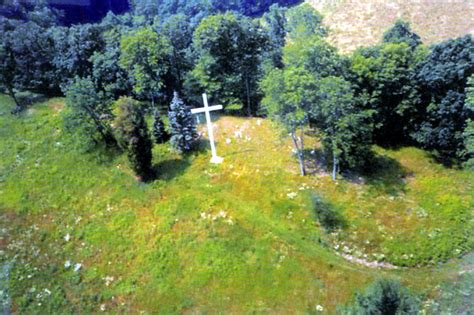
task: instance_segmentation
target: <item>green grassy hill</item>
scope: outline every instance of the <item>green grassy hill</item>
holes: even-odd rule
[[[325,16],[324,22],[330,29],[330,40],[340,49],[344,52],[349,52],[360,46],[368,46],[379,42],[384,32],[400,17],[410,22],[414,31],[419,34],[425,44],[430,44],[468,34],[474,34],[474,2],[465,0],[451,1],[438,1],[434,0],[422,1],[388,1],[382,0],[360,1],[338,0],[306,0]]]
[[[391,150],[377,148],[379,171],[365,177],[356,176],[335,182],[315,164],[309,177],[299,177],[296,162],[291,155],[291,142],[268,120],[222,117],[216,123],[218,151],[226,159],[222,165],[215,166],[208,164],[209,154],[205,147],[193,155],[182,157],[171,151],[167,144],[154,147],[154,165],[160,176],[153,183],[144,184],[136,182],[124,155],[108,157],[101,153],[86,154],[79,152],[61,130],[61,113],[64,99],[54,99],[32,106],[18,118],[7,113],[13,103],[0,95],[0,254],[0,264],[12,264],[10,287],[14,310],[20,313],[141,313],[149,314],[162,313],[295,313],[314,312],[319,304],[326,313],[334,313],[337,306],[349,302],[355,292],[380,276],[398,279],[427,298],[436,299],[439,293],[435,286],[458,278],[460,269],[455,258],[468,251],[471,245],[473,193],[472,173],[444,168],[435,162],[424,152],[414,148]],[[338,233],[326,234],[315,219],[310,200],[313,192],[321,194],[343,217],[346,227]],[[308,156],[318,156],[318,140],[308,134],[307,144],[315,151]],[[374,262],[400,266],[395,269],[366,267]]]

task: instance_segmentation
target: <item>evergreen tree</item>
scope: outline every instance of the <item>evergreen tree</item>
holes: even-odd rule
[[[422,44],[421,40],[419,35],[418,35],[412,31],[409,23],[402,20],[397,20],[393,26],[383,34],[383,42],[388,43],[405,43],[413,49]]]
[[[164,143],[169,140],[170,137],[168,133],[165,128],[165,125],[158,111],[158,110],[155,109],[153,115],[153,120],[154,118],[153,125],[153,135],[154,139],[157,144],[161,144]]]
[[[181,153],[190,151],[194,148],[197,137],[197,133],[195,123],[195,119],[190,110],[179,97],[177,92],[175,92],[170,108],[169,115],[169,125],[171,136],[171,144]]]
[[[114,124],[119,145],[126,151],[132,168],[137,176],[142,180],[145,181],[151,178],[153,174],[151,163],[152,161],[152,143],[144,116],[143,112],[140,107],[138,102],[128,97],[125,97],[118,100],[115,105],[117,109],[116,118]]]

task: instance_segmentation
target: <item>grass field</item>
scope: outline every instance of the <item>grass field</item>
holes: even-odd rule
[[[32,106],[20,117],[12,117],[8,112],[12,105],[9,99],[0,95],[0,264],[12,265],[9,284],[14,310],[20,313],[164,313],[313,313],[319,304],[325,313],[335,313],[337,307],[350,301],[355,291],[362,289],[378,276],[398,279],[430,301],[434,301],[445,292],[459,292],[444,283],[453,283],[472,274],[472,263],[461,264],[457,258],[472,248],[473,173],[448,169],[437,164],[424,152],[414,148],[391,150],[376,148],[379,162],[373,175],[361,176],[354,175],[334,183],[324,171],[315,169],[309,177],[299,177],[290,141],[268,120],[222,117],[215,122],[219,154],[225,158],[223,165],[215,166],[208,164],[209,153],[204,147],[194,154],[182,157],[170,150],[167,144],[154,147],[154,165],[159,174],[155,181],[145,184],[136,182],[124,155],[108,157],[102,153],[82,154],[63,133],[60,114],[64,99],[52,99]],[[311,207],[311,194],[318,193],[340,213],[346,226],[337,233],[328,234],[318,225]],[[363,263],[376,261],[397,265],[397,269],[367,268]],[[308,135],[307,144],[318,153],[318,140]],[[359,258],[363,264],[349,262],[347,257]],[[438,304],[437,308],[450,309],[450,305]],[[235,136],[239,130],[243,138]]]

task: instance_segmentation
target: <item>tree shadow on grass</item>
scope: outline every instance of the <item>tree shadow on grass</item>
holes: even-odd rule
[[[408,172],[398,161],[385,155],[374,155],[369,164],[371,168],[367,168],[360,174],[363,178],[366,184],[371,186],[377,190],[393,196],[395,196],[405,192],[406,183],[406,179],[412,175],[412,173]]]
[[[328,171],[328,166],[325,155],[322,149],[323,148],[313,148],[309,149],[305,149],[304,152],[305,164],[306,170],[308,174],[325,173]]]
[[[164,160],[153,166],[153,170],[154,176],[150,179],[148,181],[159,179],[164,180],[170,180],[177,177],[181,176],[191,164],[188,158],[186,157],[180,159],[176,159]]]

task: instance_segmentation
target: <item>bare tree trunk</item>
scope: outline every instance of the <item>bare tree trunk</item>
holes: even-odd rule
[[[338,160],[336,156],[336,155],[333,154],[333,168],[332,177],[335,182],[336,180],[338,164]]]
[[[14,100],[16,107],[12,112],[15,113],[21,112],[24,109],[22,105],[21,105],[16,97],[16,96],[12,87],[7,87],[8,93],[13,100]]]
[[[296,134],[296,130],[293,130],[291,133],[294,145],[297,151],[297,153],[300,169],[301,175],[304,176],[306,175],[306,171],[304,161],[304,143],[302,138],[301,141],[301,148],[299,144],[298,145],[298,140]]]
[[[250,89],[248,80],[248,76],[246,76],[245,82],[246,86],[247,102],[247,110],[249,118],[251,116],[252,116],[251,108],[250,95]]]

